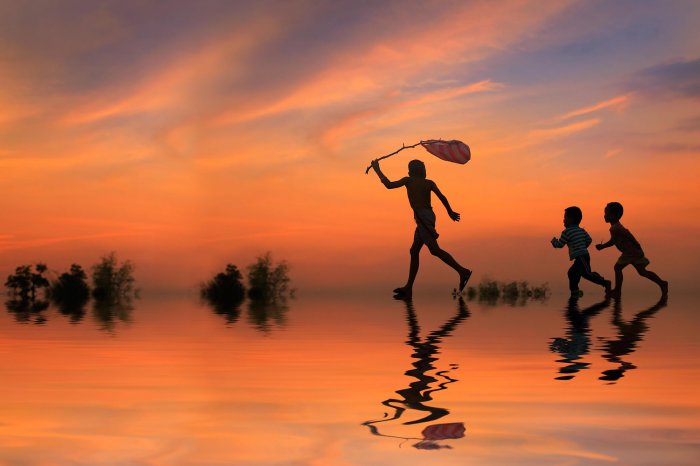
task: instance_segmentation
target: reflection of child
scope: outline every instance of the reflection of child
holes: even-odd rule
[[[578,285],[582,277],[605,288],[607,295],[610,291],[611,283],[596,272],[592,272],[590,266],[590,257],[587,248],[592,242],[591,238],[585,230],[579,226],[582,219],[582,213],[579,207],[573,206],[565,209],[564,217],[563,221],[565,228],[558,240],[555,236],[551,241],[552,246],[556,248],[562,248],[568,246],[570,260],[574,261],[568,271],[569,285],[572,296],[578,296],[580,292]]]
[[[445,207],[451,219],[455,221],[460,221],[460,214],[453,211],[447,199],[438,188],[434,181],[426,179],[426,167],[421,160],[414,160],[408,163],[408,176],[396,181],[390,181],[381,171],[378,160],[374,160],[371,165],[386,188],[391,189],[405,186],[416,223],[413,243],[410,249],[410,264],[408,280],[405,286],[394,290],[398,297],[411,297],[413,284],[419,268],[419,252],[425,244],[430,252],[455,270],[459,275],[459,291],[462,291],[470,277],[472,272],[458,263],[449,253],[439,247],[437,240],[438,234],[435,228],[436,218],[431,206],[431,193],[435,193]]]
[[[663,280],[655,273],[646,269],[650,262],[645,256],[643,251],[639,243],[636,239],[619,221],[623,214],[624,210],[622,205],[617,202],[612,202],[607,204],[604,211],[604,220],[612,226],[610,227],[611,239],[607,242],[596,245],[596,249],[599,250],[610,247],[614,245],[622,253],[614,266],[615,274],[615,284],[614,293],[620,295],[623,278],[622,270],[628,265],[633,265],[639,274],[657,284],[661,289],[663,297],[668,294],[668,282]]]

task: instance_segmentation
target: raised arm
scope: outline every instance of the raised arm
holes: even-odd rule
[[[403,178],[397,181],[390,181],[382,172],[380,168],[378,160],[372,160],[371,166],[377,174],[380,180],[384,185],[388,189],[393,189],[401,187],[406,184],[406,178]]]
[[[431,189],[442,203],[446,209],[448,214],[452,220],[456,221],[460,221],[460,214],[452,210],[452,209],[446,197],[441,192],[437,186],[433,181],[432,184]]]

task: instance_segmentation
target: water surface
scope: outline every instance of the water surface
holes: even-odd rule
[[[696,464],[700,453],[700,400],[697,394],[700,371],[697,301],[691,296],[672,296],[666,304],[653,295],[627,297],[620,304],[586,296],[573,303],[563,296],[526,304],[462,302],[449,296],[417,296],[411,304],[382,297],[299,297],[283,306],[251,306],[247,302],[237,309],[212,309],[189,297],[141,299],[131,308],[111,312],[87,307],[84,313],[63,314],[54,308],[25,314],[4,310],[0,315],[0,413],[0,465],[318,465],[449,464],[491,465]]]

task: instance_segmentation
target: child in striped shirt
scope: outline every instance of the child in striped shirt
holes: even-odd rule
[[[568,269],[569,286],[572,296],[579,297],[581,293],[578,286],[581,278],[584,278],[605,288],[606,296],[610,294],[611,288],[611,282],[603,278],[600,274],[591,271],[590,264],[590,256],[587,249],[592,241],[587,232],[579,226],[582,219],[582,212],[580,207],[572,206],[565,209],[563,222],[565,227],[559,239],[555,237],[551,240],[552,247],[561,248],[568,245],[569,257],[573,262],[572,266]]]

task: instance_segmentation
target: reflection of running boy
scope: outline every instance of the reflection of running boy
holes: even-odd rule
[[[668,292],[668,282],[663,280],[655,273],[646,269],[650,262],[645,256],[643,251],[639,243],[636,239],[619,221],[623,214],[624,210],[622,205],[617,202],[612,202],[607,204],[604,211],[604,220],[612,226],[610,227],[611,239],[607,242],[596,245],[596,249],[599,250],[610,247],[614,245],[622,253],[614,266],[615,274],[615,287],[613,291],[616,295],[620,295],[623,278],[622,270],[628,265],[632,264],[640,275],[654,282],[661,288],[662,296],[666,296]]]
[[[573,206],[565,209],[564,217],[563,221],[565,228],[558,240],[555,236],[551,241],[552,246],[556,248],[563,248],[566,244],[568,247],[570,260],[574,261],[568,271],[569,285],[572,296],[578,296],[580,292],[578,285],[582,277],[594,283],[605,287],[606,295],[610,293],[611,282],[605,279],[597,273],[591,271],[590,264],[590,257],[587,248],[592,242],[591,238],[585,230],[579,226],[582,219],[582,213],[579,207]]]
[[[461,215],[452,210],[446,198],[440,191],[435,183],[431,180],[426,179],[426,169],[422,161],[414,160],[408,163],[408,176],[396,181],[390,181],[381,171],[378,160],[374,160],[371,165],[386,188],[391,189],[405,186],[417,226],[414,235],[413,243],[410,249],[410,266],[408,279],[405,286],[394,290],[398,297],[410,297],[419,266],[419,254],[422,247],[426,245],[430,252],[458,272],[459,276],[459,291],[463,290],[472,273],[469,269],[463,267],[448,253],[440,248],[437,241],[438,235],[435,228],[436,218],[431,206],[431,192],[434,192],[443,204],[452,220],[459,221]]]

